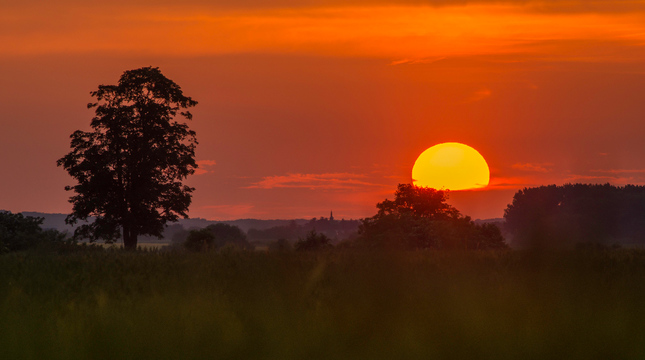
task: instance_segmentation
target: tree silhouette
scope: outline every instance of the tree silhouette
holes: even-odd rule
[[[211,232],[214,236],[214,247],[219,248],[227,244],[232,244],[241,248],[251,249],[251,246],[247,240],[247,237],[241,229],[237,226],[232,225],[223,223],[216,223],[216,224],[207,225],[206,229]]]
[[[214,242],[216,238],[215,234],[207,228],[196,230],[191,230],[184,243],[184,245],[187,249],[195,251],[206,251],[211,250],[214,246]]]
[[[67,186],[66,190],[76,192],[69,200],[73,205],[73,210],[66,220],[69,225],[95,216],[94,222],[77,227],[74,236],[88,238],[92,241],[101,238],[109,242],[122,235],[125,249],[136,248],[138,235],[161,236],[165,224],[170,221],[176,221],[180,216],[186,218],[193,188],[183,185],[182,180],[193,173],[197,165],[194,159],[194,152],[196,144],[195,132],[189,129],[186,123],[176,121],[175,116],[190,120],[193,116],[185,109],[195,106],[197,102],[185,96],[178,85],[163,75],[158,68],[146,67],[124,72],[117,85],[101,85],[90,94],[97,100],[87,106],[96,110],[90,125],[93,130],[89,132],[78,130],[71,135],[71,152],[56,162],[78,181],[77,185]]]
[[[331,248],[331,240],[325,235],[321,233],[317,233],[313,230],[307,234],[307,236],[303,239],[299,239],[294,248],[297,251],[314,251]]]
[[[476,225],[469,216],[462,216],[457,209],[446,203],[448,195],[445,191],[424,187],[418,187],[412,184],[399,184],[393,200],[386,200],[377,204],[378,212],[375,216],[363,219],[359,230],[359,234],[363,243],[369,246],[378,247],[395,247],[411,249],[449,249],[453,248],[468,249],[482,249],[505,248],[506,245],[499,229],[493,224]]]
[[[518,246],[543,248],[554,247],[571,247],[579,243],[592,242],[608,245],[615,243],[642,243],[645,232],[645,187],[634,185],[618,187],[607,184],[566,184],[561,186],[552,185],[521,189],[515,194],[512,202],[505,210],[506,228],[513,237],[513,243]]]
[[[0,211],[0,254],[6,252],[24,250],[45,244],[63,244],[68,240],[66,234],[53,229],[45,230],[41,228],[44,218],[40,217],[23,216],[21,213],[16,214],[6,211]]]

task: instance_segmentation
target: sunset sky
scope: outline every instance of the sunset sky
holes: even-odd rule
[[[477,219],[499,217],[517,189],[546,184],[582,183],[645,184],[645,1],[589,0],[582,1],[334,0],[204,0],[170,1],[116,0],[98,3],[81,0],[0,0],[0,176],[0,210],[68,213],[71,209],[64,187],[74,181],[55,161],[69,151],[69,135],[77,129],[88,130],[93,113],[86,106],[98,84],[115,84],[124,70],[155,65],[199,103],[189,125],[197,132],[199,172],[187,181],[195,190],[190,216],[216,220],[244,218],[279,219],[327,216],[332,209],[336,218],[359,218],[376,214],[375,204],[392,195],[398,183],[410,183],[413,163],[426,148],[442,142],[463,142],[480,151],[491,168],[491,183],[485,190],[450,192],[450,201],[463,213]]]

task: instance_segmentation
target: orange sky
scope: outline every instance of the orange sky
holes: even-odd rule
[[[553,183],[600,182],[645,184],[645,102],[645,1],[397,1],[271,0],[221,1],[215,6],[204,0],[179,2],[114,1],[105,7],[78,0],[0,2],[0,163],[4,165],[0,185],[0,208],[15,211],[69,212],[65,187],[73,180],[54,161],[69,151],[69,136],[75,129],[88,129],[92,113],[84,107],[98,84],[116,83],[122,71],[148,65],[157,66],[198,102],[191,125],[198,133],[200,170],[189,182],[197,187],[190,216],[213,219],[254,218],[284,218],[326,216],[333,209],[336,217],[355,218],[374,215],[376,202],[392,196],[398,182],[409,182],[413,162],[424,149],[441,142],[454,141],[474,146],[489,162],[492,185],[486,190],[451,193],[451,201],[464,213],[477,218],[500,217],[517,188]]]

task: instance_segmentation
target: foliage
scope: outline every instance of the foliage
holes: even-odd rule
[[[41,227],[44,219],[38,217],[24,216],[20,213],[16,214],[6,211],[0,211],[0,253],[25,250],[50,244],[63,244],[69,241],[66,234],[60,232],[55,230],[43,230]]]
[[[399,184],[394,200],[386,200],[377,204],[378,212],[374,217],[364,219],[359,231],[361,237],[360,241],[367,246],[378,247],[395,247],[409,249],[487,249],[504,248],[506,245],[499,229],[493,224],[476,225],[469,216],[462,216],[457,209],[446,203],[448,195],[446,191],[414,186],[410,184]]]
[[[184,243],[184,245],[187,249],[195,251],[207,251],[213,248],[216,237],[209,229],[205,228],[203,229],[195,230],[191,230],[188,235]]]
[[[297,241],[294,247],[295,251],[316,251],[326,249],[332,248],[331,239],[325,235],[321,233],[317,233],[313,229],[306,237]]]
[[[642,243],[642,236],[645,232],[645,187],[632,185],[618,187],[607,184],[603,185],[579,184],[566,184],[562,186],[551,185],[524,189],[517,192],[505,211],[506,229],[512,234],[514,245],[528,247],[572,247],[579,242],[596,242],[608,245],[612,243]]]
[[[232,225],[223,223],[218,223],[212,224],[206,227],[215,237],[214,247],[219,248],[225,245],[230,244],[243,248],[250,249],[251,247],[247,240],[246,236],[242,230],[237,226]]]
[[[66,190],[76,192],[70,199],[74,209],[66,221],[71,224],[94,217],[95,221],[77,227],[75,236],[94,240],[102,238],[109,242],[122,236],[126,248],[135,249],[138,235],[150,235],[160,237],[167,222],[175,221],[180,217],[186,218],[193,188],[183,185],[181,181],[193,173],[197,165],[194,159],[196,141],[195,132],[189,129],[187,124],[176,121],[175,116],[192,119],[191,112],[184,110],[197,104],[194,100],[185,96],[178,85],[163,75],[158,68],[146,67],[124,72],[117,85],[99,85],[98,90],[90,93],[97,100],[87,106],[95,109],[96,116],[91,120],[91,132],[78,130],[71,135],[71,152],[57,161],[77,181],[77,185],[67,186]]]
[[[276,226],[261,230],[251,228],[248,232],[248,238],[253,241],[260,241],[262,242],[273,241],[281,238],[295,242],[298,239],[304,237],[313,230],[324,234],[332,239],[339,240],[349,238],[356,234],[360,224],[360,220],[346,220],[344,219],[338,220],[331,218],[322,217],[318,218],[314,218],[303,224],[299,224],[292,220],[288,225]]]
[[[233,246],[242,249],[251,249],[252,247],[246,239],[246,236],[240,228],[236,226],[222,223],[218,223],[216,224],[212,224],[203,229],[195,230],[191,230],[183,243],[186,248],[196,251],[207,251],[213,249],[219,249],[225,246]],[[176,233],[180,236],[181,236],[181,233]]]
[[[293,245],[287,240],[283,238],[281,238],[269,244],[268,249],[269,251],[282,252],[288,252],[293,250]]]
[[[271,253],[251,252],[228,253],[89,251],[64,255],[18,253],[0,255],[0,348],[5,359],[112,359],[116,358],[195,359],[219,358],[226,359],[554,359],[637,359],[644,358],[645,312],[642,305],[645,301],[645,251],[623,249],[561,252],[534,262],[530,253],[515,251],[455,252],[344,251]]]

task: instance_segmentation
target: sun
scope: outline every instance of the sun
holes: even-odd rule
[[[428,187],[437,189],[458,190],[462,190],[484,188],[489,184],[490,174],[489,168],[487,163],[483,156],[475,149],[467,145],[454,142],[448,142],[433,146],[424,151],[417,159],[412,170],[412,178],[415,185],[421,187]]]

